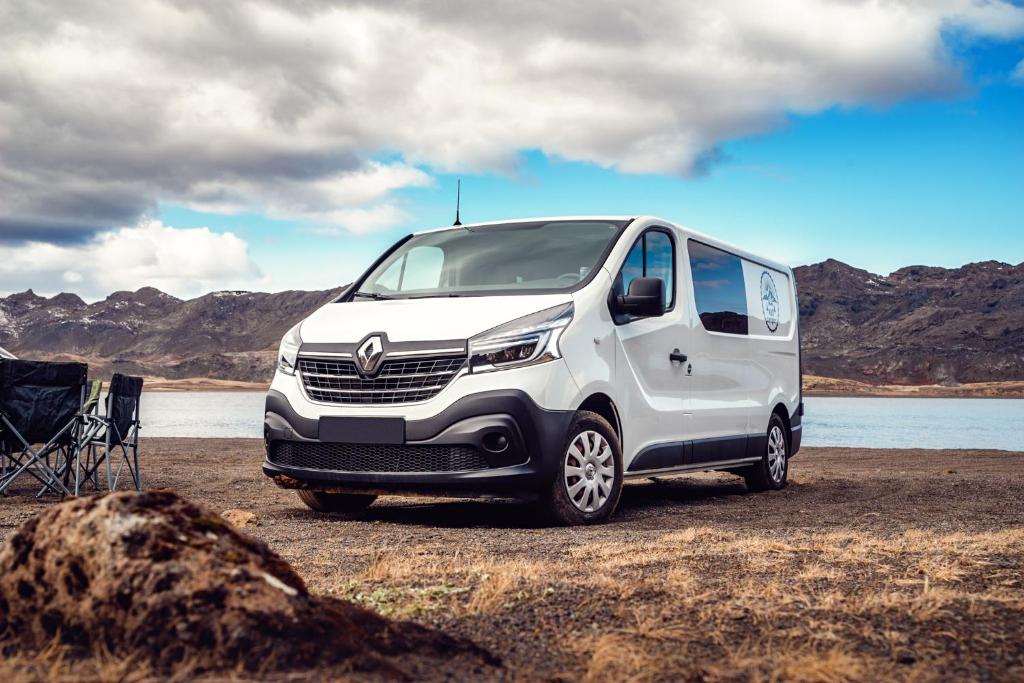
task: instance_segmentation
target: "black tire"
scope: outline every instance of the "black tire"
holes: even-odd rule
[[[549,518],[556,524],[571,526],[602,523],[608,520],[614,512],[620,499],[623,479],[621,448],[614,430],[607,420],[598,414],[588,411],[577,411],[563,442],[555,477],[543,498],[543,504]],[[581,481],[583,485],[576,493],[583,489],[588,489],[582,508],[575,503],[569,489]],[[577,452],[581,452],[580,447],[584,445],[592,450],[585,463],[570,454],[570,449],[578,438],[582,439],[577,444]],[[598,440],[592,437],[596,432],[609,448],[612,462],[610,466],[613,474],[606,471],[609,465],[606,459],[603,463],[598,459],[604,451]],[[584,474],[569,481],[566,466],[571,456],[571,466],[579,468]],[[606,492],[602,483],[608,484]]]
[[[786,427],[782,419],[777,413],[773,413],[769,421],[766,433],[766,443],[761,460],[743,473],[748,490],[757,492],[771,490],[780,490],[786,486],[788,476],[789,440]],[[782,451],[781,458],[781,466],[772,467],[772,463],[779,460],[772,455],[781,447]]]
[[[363,510],[370,506],[378,496],[370,494],[357,494],[327,493],[301,489],[297,492],[301,500],[311,509],[318,512],[331,513],[351,513]]]

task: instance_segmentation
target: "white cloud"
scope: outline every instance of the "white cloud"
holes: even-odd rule
[[[49,295],[59,292],[61,282],[73,285],[76,292],[87,298],[100,298],[115,290],[134,290],[144,286],[153,286],[180,297],[190,297],[213,289],[232,288],[251,288],[262,283],[262,275],[249,256],[247,243],[232,233],[215,233],[206,228],[177,229],[152,220],[135,226],[98,234],[84,243],[63,245],[36,241],[15,245],[0,244],[0,290],[12,291],[30,285],[39,293]]]
[[[159,202],[177,202],[216,211],[254,210],[354,232],[383,228],[404,215],[391,193],[400,188],[430,184],[425,169],[511,172],[522,150],[539,149],[548,155],[636,172],[692,174],[717,158],[716,147],[727,140],[771,130],[791,112],[810,114],[834,106],[884,105],[910,97],[951,96],[964,88],[957,57],[946,36],[959,45],[975,38],[1014,39],[1024,35],[1024,9],[1004,0],[722,0],[716,3],[519,0],[515,2],[378,3],[282,2],[209,3],[192,0],[140,0],[129,9],[97,0],[5,4],[0,14],[0,238],[57,241],[136,222]]]
[[[421,169],[402,163],[385,164],[371,161],[360,168],[310,180],[282,179],[270,185],[247,179],[240,179],[233,182],[204,182],[196,186],[195,198],[184,204],[195,210],[216,213],[260,212],[273,219],[299,219],[307,222],[331,224],[333,233],[364,234],[393,226],[408,218],[408,214],[388,198],[392,191],[407,187],[428,187],[434,184],[433,179]]]
[[[310,231],[314,234],[331,236],[364,235],[408,220],[412,217],[403,209],[393,204],[385,203],[366,208],[341,209],[319,214],[321,220],[339,227],[323,226],[314,228]]]

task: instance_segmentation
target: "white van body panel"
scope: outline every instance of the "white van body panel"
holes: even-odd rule
[[[572,296],[577,311],[591,311],[590,315],[580,316],[563,334],[559,343],[566,365],[579,390],[578,406],[586,397],[601,394],[608,395],[616,406],[624,399],[615,381],[616,355],[611,316],[606,304],[607,293],[612,283],[603,269],[594,277],[599,286],[585,288]]]
[[[793,315],[795,301],[790,268],[763,259],[753,262],[750,253],[655,217],[635,219],[607,259],[604,271],[610,284],[639,236],[651,227],[669,229],[676,240],[676,306],[663,317],[640,320],[612,328],[617,352],[615,380],[605,393],[618,397],[615,402],[623,425],[621,434],[625,469],[644,448],[685,438],[692,440],[719,438],[747,434],[760,434],[766,428],[770,414],[779,402],[794,410],[799,401],[799,371]],[[690,238],[743,257],[752,334],[743,336],[705,331],[697,313],[687,247]],[[785,336],[770,332],[765,326],[759,293],[746,273],[759,277],[766,266],[781,280],[778,286],[782,301]],[[668,353],[677,348],[690,357],[687,364],[669,362]],[[581,394],[585,397],[598,388],[581,382]],[[608,295],[604,292],[594,298],[604,304]],[[601,325],[611,322],[607,314]]]
[[[301,334],[304,343],[326,343],[359,342],[372,332],[385,332],[393,342],[467,339],[513,319],[573,300],[570,294],[551,295],[410,299],[383,301],[359,300],[344,304],[329,304],[319,309],[302,323]]]

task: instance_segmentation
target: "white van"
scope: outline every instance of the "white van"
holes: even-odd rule
[[[789,459],[800,447],[802,406],[797,302],[792,269],[654,217],[572,217],[456,226],[407,236],[387,251],[339,299],[320,308],[284,335],[265,413],[266,474],[282,487],[297,489],[303,501],[317,511],[353,511],[371,504],[378,494],[422,494],[529,498],[540,503],[562,524],[604,522],[616,508],[624,479],[708,470],[727,470],[743,477],[752,491],[785,487]]]

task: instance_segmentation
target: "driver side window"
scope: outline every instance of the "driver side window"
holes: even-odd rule
[[[629,285],[636,277],[657,277],[663,279],[664,285],[666,311],[673,308],[675,301],[675,251],[673,238],[662,229],[650,229],[639,237],[628,254],[616,280],[616,294],[627,294]]]

